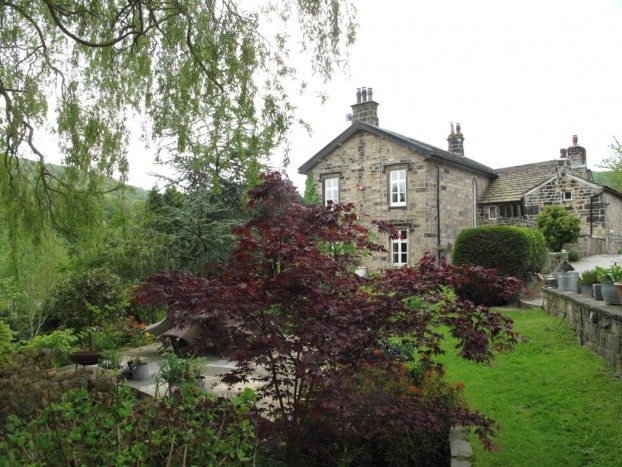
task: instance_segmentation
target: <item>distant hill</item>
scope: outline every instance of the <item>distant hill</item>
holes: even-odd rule
[[[620,177],[614,177],[614,173],[611,171],[607,171],[599,172],[591,171],[595,182],[601,185],[603,185],[616,190],[622,192],[622,186],[620,186]]]
[[[600,185],[604,185],[609,187],[614,189],[613,184],[615,184],[612,177],[613,173],[613,172],[609,171],[605,172],[596,172],[592,171],[592,176],[594,177],[594,181]]]
[[[600,172],[592,171],[592,174],[595,182],[602,185],[609,186],[611,174],[611,172]]]
[[[137,201],[143,202],[147,200],[148,194],[148,190],[138,187],[127,185],[125,192],[125,199],[130,203]],[[60,174],[65,169],[64,166],[58,164],[46,163],[46,165],[52,174]],[[106,186],[113,187],[119,183],[118,181],[110,178],[106,181]],[[36,165],[38,162],[26,159],[25,159],[23,163]]]

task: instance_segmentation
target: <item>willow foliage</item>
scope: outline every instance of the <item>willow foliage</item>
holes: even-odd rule
[[[91,196],[114,187],[106,186],[102,177],[114,176],[124,182],[128,171],[127,148],[131,123],[140,115],[144,136],[183,170],[200,166],[208,186],[217,187],[220,176],[233,171],[256,171],[257,162],[268,157],[270,149],[282,141],[293,119],[293,108],[286,92],[286,82],[297,73],[288,63],[291,41],[283,31],[294,28],[301,39],[295,44],[297,54],[301,48],[310,55],[314,72],[326,80],[345,57],[345,47],[354,40],[354,8],[348,0],[314,0],[245,2],[229,0],[0,0],[0,156],[3,167],[0,177],[0,190],[4,199],[12,199],[11,209],[17,210],[32,231],[50,222],[57,230],[67,234],[93,216]],[[38,134],[49,121],[60,142],[60,148],[45,146]],[[68,171],[53,171],[48,164],[49,155],[60,150]],[[264,24],[276,25],[274,38],[261,32]],[[24,158],[34,159],[36,163],[24,163]]]

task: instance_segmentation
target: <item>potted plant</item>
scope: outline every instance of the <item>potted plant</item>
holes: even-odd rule
[[[204,377],[201,376],[202,364],[195,358],[182,358],[173,353],[166,353],[164,361],[160,363],[160,367],[156,375],[156,394],[159,394],[160,387],[166,385],[166,391],[170,394],[185,384],[190,383],[196,383],[200,388],[202,382],[204,386]]]
[[[120,367],[121,363],[121,353],[116,350],[111,349],[101,352],[101,358],[99,364],[102,368],[111,369],[115,369]]]
[[[598,271],[595,269],[590,269],[582,272],[579,278],[579,280],[581,287],[581,293],[588,296],[593,297],[593,285],[599,283],[598,275]]]
[[[128,367],[130,370],[132,379],[137,380],[144,380],[149,378],[149,371],[148,364],[142,357],[138,356],[133,356],[128,362]]]
[[[621,305],[622,301],[614,284],[617,282],[622,282],[622,265],[615,264],[607,268],[597,266],[598,276],[600,281],[602,294],[606,305]]]

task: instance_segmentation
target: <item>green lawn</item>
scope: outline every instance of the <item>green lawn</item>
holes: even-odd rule
[[[470,406],[495,419],[502,426],[495,441],[501,449],[497,452],[486,452],[473,436],[474,466],[622,466],[622,381],[616,378],[614,369],[585,347],[581,347],[566,322],[550,316],[538,308],[506,312],[515,322],[515,328],[530,342],[519,344],[515,351],[498,355],[490,368],[460,360],[451,355],[444,356],[443,361],[447,366],[447,376],[451,382],[463,381]]]

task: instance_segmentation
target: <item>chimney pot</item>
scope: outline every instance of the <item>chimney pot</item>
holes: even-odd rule
[[[578,137],[577,135],[573,135],[572,140],[574,146],[577,146],[578,142]]]
[[[361,103],[361,88],[357,88],[356,93],[356,97],[357,101],[356,101],[357,103]]]
[[[367,89],[368,88],[364,87],[362,89],[362,102],[367,102]]]
[[[370,86],[367,91],[368,91],[368,100],[374,100],[372,99],[373,95],[373,90]]]

